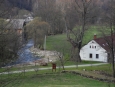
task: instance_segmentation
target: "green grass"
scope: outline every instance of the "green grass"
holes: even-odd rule
[[[84,68],[87,71],[101,70],[101,71],[106,71],[106,72],[109,72],[111,74],[112,71],[111,64],[99,65],[98,66],[93,66],[92,65],[87,67],[79,67],[77,68],[77,67],[74,67],[74,68],[65,68],[65,70],[80,70],[83,71]],[[51,69],[48,69],[48,70],[40,70],[38,71],[38,74],[44,74],[44,73],[52,73],[52,70]],[[28,72],[27,74],[30,73],[29,75],[31,75],[37,73],[35,71],[32,73],[31,72]],[[8,75],[3,75],[4,74],[0,75],[0,76],[8,76]],[[57,72],[61,71],[59,69],[57,69]],[[70,63],[71,66],[71,62],[68,63],[69,66],[69,63]],[[86,62],[86,64],[89,64]],[[92,63],[93,64],[97,62]],[[17,70],[19,69],[17,68]],[[24,69],[22,68],[22,70]],[[13,75],[13,74],[10,74]],[[61,69],[61,70],[63,70]],[[16,74],[16,75],[18,75]],[[51,65],[50,66],[51,66]],[[57,66],[58,66],[58,65]],[[26,68],[25,68],[26,69]],[[15,75],[15,74],[14,74]]]
[[[48,36],[47,38],[47,42],[46,40],[47,44],[45,45],[47,45],[46,49],[51,50],[56,50],[54,49],[59,47],[62,48],[62,47],[66,50],[70,49],[71,48],[71,44],[67,41],[67,35],[65,34],[58,34],[60,35],[56,35]],[[83,44],[81,45],[84,45],[88,43],[89,41],[93,39],[94,34],[98,35],[96,36],[98,37],[102,37],[102,34],[100,29],[105,30],[102,32],[104,32],[108,35],[110,31],[107,27],[92,26],[90,27],[89,28],[86,32],[85,30],[85,32],[83,40]]]
[[[84,69],[88,71],[92,71],[96,70],[100,71],[104,71],[108,73],[112,74],[112,65],[111,64],[107,64],[105,65],[93,66],[92,65],[88,67],[79,67],[78,70],[83,70]]]
[[[13,74],[5,75],[0,75],[0,87],[3,87],[4,84],[8,84],[4,87],[109,87],[106,85],[108,85],[107,83],[98,81],[95,80],[82,77],[81,76],[70,73],[59,73],[59,69],[57,69],[57,72],[53,72],[53,74],[51,69],[47,70],[41,70],[36,73],[35,71],[31,72],[26,72],[24,76],[24,73]],[[79,71],[77,70],[83,71],[83,69],[86,69],[87,71],[98,70],[103,70],[108,72],[111,73],[111,68],[110,70],[111,65],[109,64],[105,64],[107,65],[92,66],[86,67],[72,68],[68,68],[65,70],[74,71]],[[112,83],[110,87],[115,87]],[[89,62],[87,61],[83,61],[87,64]]]
[[[21,76],[17,78],[19,79],[13,79],[15,78],[10,79],[10,78],[8,79],[14,81],[10,83],[6,86],[4,87],[108,87],[107,84],[108,83],[98,81],[91,79],[89,79],[82,77],[81,76],[70,73],[60,73],[62,74],[57,73],[54,73],[50,74],[43,74],[35,75],[31,75]],[[111,83],[111,87],[114,87],[113,83],[112,85]],[[4,84],[6,84],[5,82]],[[2,85],[0,86],[2,87]]]
[[[61,35],[48,36],[46,42],[46,49],[51,50],[60,50],[62,52],[64,50],[69,50],[71,46],[69,42],[67,40],[66,34],[59,34]]]
[[[84,45],[88,43],[88,42],[94,38],[94,34],[98,35],[96,36],[98,37],[96,38],[101,37],[101,32],[99,31],[97,26],[91,26],[93,27],[89,27],[91,28],[89,29],[85,32],[83,40],[83,44],[81,45]]]
[[[71,51],[71,47],[72,47],[70,43],[67,41],[67,37],[66,34],[61,34],[57,35],[47,36],[46,45],[46,49],[49,50],[55,50],[64,54],[64,58],[69,59],[70,57]],[[83,42],[82,46],[86,44],[91,40],[93,39],[94,34],[97,34],[97,37],[100,37],[101,35],[100,31],[99,31],[97,26],[91,26],[90,29],[88,29],[85,33],[83,40]]]
[[[49,36],[47,38],[46,44],[47,42],[46,46],[47,44],[46,49],[51,50],[56,50],[54,49],[59,47],[62,48],[63,47],[65,49],[70,49],[71,48],[71,44],[67,41],[67,37],[66,34],[61,34],[57,35]],[[86,31],[83,39],[83,45],[88,43],[89,41],[93,39],[94,34],[97,34],[97,37],[100,37],[101,35],[101,34],[98,29],[98,27],[94,26],[91,27],[91,28]]]
[[[107,64],[95,66],[92,66],[92,63],[90,66],[84,67],[72,68],[68,68],[65,70],[79,70],[83,71],[84,68],[86,71],[95,71],[93,70],[105,71],[111,73],[112,73],[112,65],[111,64]]]
[[[55,50],[64,54],[64,58],[69,59],[70,57],[70,50],[71,52],[70,48],[71,50],[71,45],[70,44],[67,40],[66,34],[59,34],[61,35],[48,36],[47,39],[46,44],[46,48],[47,50],[51,50],[55,51]]]
[[[18,67],[16,67],[14,66],[9,68],[5,67],[7,68],[0,68],[0,73],[3,72],[8,72],[9,70],[9,72],[13,71],[17,71],[27,69],[25,70],[29,69],[42,68],[47,68],[52,67],[52,64],[50,63],[49,62],[48,66],[38,66],[40,65],[33,66],[35,65],[31,66],[24,66],[20,67],[22,66]],[[92,64],[99,63],[101,62],[91,61],[81,61],[83,62],[79,63],[79,65],[86,64]],[[76,65],[76,62],[72,61],[66,61],[64,64],[64,66],[75,65]],[[57,66],[59,66],[59,63],[58,65],[59,62],[57,62]]]
[[[78,65],[87,64],[93,64],[100,63],[102,62],[92,61],[85,61],[83,60],[82,62],[78,63]],[[67,61],[63,64],[66,66],[72,65],[76,65],[76,62],[74,61]]]

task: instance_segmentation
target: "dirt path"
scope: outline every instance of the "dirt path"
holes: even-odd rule
[[[20,71],[16,71],[4,72],[0,73],[0,75],[4,74],[8,74],[19,73],[23,72],[23,70],[18,70]],[[84,64],[82,65],[78,65],[78,67],[86,67],[91,66],[91,65],[91,64]],[[98,63],[96,64],[92,64],[92,67],[93,66],[95,66],[107,64],[108,63]],[[53,68],[51,67],[48,67],[44,68],[39,68],[39,70],[48,70]],[[75,65],[72,65],[68,66],[63,66],[66,68],[73,68],[77,66]],[[35,71],[35,69],[26,69],[25,72]],[[59,68],[58,65],[57,68]]]

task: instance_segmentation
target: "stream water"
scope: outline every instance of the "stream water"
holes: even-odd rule
[[[35,57],[31,52],[29,49],[30,48],[34,45],[34,41],[33,40],[29,40],[27,44],[20,50],[19,49],[18,55],[19,55],[18,59],[14,62],[8,65],[13,65],[18,64],[27,63],[40,59],[39,57]]]

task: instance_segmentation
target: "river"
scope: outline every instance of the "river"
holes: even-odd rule
[[[27,44],[20,50],[19,49],[18,55],[19,55],[18,59],[14,62],[10,64],[7,65],[11,65],[20,64],[32,62],[41,58],[37,57],[35,57],[31,52],[29,49],[30,48],[34,45],[34,41],[33,40],[29,40]]]

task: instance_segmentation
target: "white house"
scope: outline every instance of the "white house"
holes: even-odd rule
[[[107,62],[108,62],[108,51],[109,49],[107,41],[103,38],[96,38],[96,35],[94,35],[94,39],[90,41],[87,45],[83,46],[80,51],[80,56],[82,60],[94,61]],[[109,38],[110,41],[110,36],[106,37]]]

